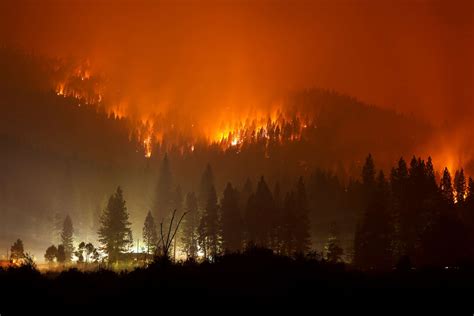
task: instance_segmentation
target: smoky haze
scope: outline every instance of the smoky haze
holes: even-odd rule
[[[165,118],[190,120],[206,127],[236,116],[244,118],[249,113],[267,113],[280,105],[288,94],[315,87],[332,90],[355,97],[364,102],[403,113],[403,119],[390,112],[363,106],[345,97],[309,92],[311,98],[339,105],[327,111],[326,123],[318,121],[318,129],[310,129],[313,147],[287,145],[270,165],[264,156],[257,162],[253,150],[243,151],[236,160],[232,150],[227,154],[198,147],[191,160],[177,153],[169,153],[176,182],[186,193],[195,190],[205,165],[210,162],[216,172],[217,192],[221,193],[227,180],[242,186],[246,176],[255,179],[265,173],[270,183],[304,173],[312,167],[335,167],[330,164],[355,161],[353,175],[360,176],[360,161],[370,151],[376,156],[378,166],[389,168],[402,155],[432,155],[439,169],[470,164],[469,173],[474,171],[470,123],[473,117],[473,2],[323,1],[319,2],[241,1],[190,2],[104,1],[2,1],[0,5],[0,45],[44,56],[87,61],[95,75],[103,75],[107,91],[117,98],[112,100],[126,107],[129,115],[144,117],[157,113],[166,113]],[[97,231],[97,216],[108,197],[119,183],[123,186],[132,215],[134,233],[140,232],[145,214],[152,207],[158,169],[164,151],[154,150],[150,160],[144,159],[141,146],[129,142],[129,125],[91,110],[76,107],[77,101],[54,94],[40,95],[24,93],[21,71],[11,77],[11,60],[0,58],[0,77],[4,91],[1,105],[13,111],[4,111],[1,132],[7,135],[1,162],[8,167],[0,181],[3,217],[0,248],[4,249],[20,234],[39,256],[52,241],[50,225],[67,212],[72,216],[79,236],[92,241]],[[424,119],[437,127],[435,134],[422,122],[405,118],[412,115]],[[34,146],[24,144],[17,139],[30,141]],[[116,165],[112,163],[116,157],[122,159]]]
[[[110,87],[137,113],[179,111],[196,116],[205,123],[210,122],[221,112],[239,113],[243,110],[266,109],[289,91],[316,86],[349,94],[367,102],[424,118],[434,123],[465,124],[472,118],[473,95],[473,5],[471,1],[430,2],[406,1],[325,1],[305,2],[263,1],[259,2],[219,1],[204,3],[200,1],[180,2],[41,1],[21,2],[16,1],[2,4],[1,42],[52,56],[88,59],[95,71],[107,73]]]

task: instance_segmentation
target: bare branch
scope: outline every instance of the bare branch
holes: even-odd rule
[[[164,249],[164,243],[163,228],[163,220],[160,224],[160,231],[161,239],[160,241],[163,245],[163,251]],[[158,244],[159,246],[159,243]]]
[[[175,216],[177,210],[175,209],[173,212],[169,227],[168,232],[167,240],[166,241],[167,247],[168,249],[171,244],[171,242],[169,242],[170,235],[173,223]]]
[[[176,227],[172,236],[171,241],[173,240],[178,230],[182,220],[183,220],[184,216],[188,213],[186,212],[184,212],[181,217]]]

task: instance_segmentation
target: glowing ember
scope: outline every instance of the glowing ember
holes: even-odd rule
[[[152,154],[152,146],[151,137],[149,136],[143,140],[143,143],[145,152],[145,156],[146,158],[150,158]]]

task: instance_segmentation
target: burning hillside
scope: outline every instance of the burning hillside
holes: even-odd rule
[[[23,119],[10,127],[19,136],[38,124],[37,120],[46,110],[54,121],[39,128],[44,132],[51,128],[49,139],[61,137],[52,127],[64,126],[63,133],[70,133],[69,128],[77,124],[78,131],[66,137],[68,142],[83,154],[90,149],[79,149],[76,143],[91,142],[90,146],[84,145],[96,151],[105,146],[92,146],[100,137],[113,138],[121,137],[120,142],[126,141],[147,159],[155,155],[161,157],[166,151],[171,155],[194,155],[210,150],[218,150],[232,154],[241,154],[246,151],[255,152],[264,159],[272,156],[283,157],[281,153],[291,150],[299,154],[290,158],[296,165],[305,166],[318,165],[335,169],[341,163],[346,170],[368,152],[378,154],[383,164],[389,166],[402,152],[408,156],[418,152],[431,139],[429,126],[417,120],[401,116],[390,111],[368,106],[352,98],[323,90],[310,90],[293,93],[272,103],[259,105],[255,107],[242,103],[241,110],[229,107],[216,107],[215,111],[197,115],[193,112],[179,111],[179,106],[141,106],[142,99],[131,99],[121,91],[112,89],[107,75],[93,69],[89,61],[79,62],[43,58],[15,53],[7,50],[2,53],[5,60],[9,60],[3,74],[12,87],[7,94],[13,99],[17,99],[27,91],[34,93],[42,91],[45,104],[43,112],[40,107],[22,109],[28,100],[16,100],[17,110],[5,109],[7,116],[11,115],[12,122]],[[106,131],[104,123],[94,123],[95,117],[108,120],[107,125],[116,125],[120,132]],[[70,112],[70,124],[60,112]],[[54,120],[54,111],[63,116],[61,120]],[[35,86],[35,78],[42,78],[41,86]],[[54,146],[64,143],[66,139],[54,141]],[[103,139],[111,147],[114,142]],[[45,96],[53,90],[55,96]],[[120,145],[118,152],[126,148]],[[31,122],[25,119],[32,115]],[[71,149],[57,149],[66,152]],[[92,127],[84,130],[85,125]],[[136,109],[151,109],[146,111]]]
[[[166,154],[172,166],[174,192],[169,194],[179,196],[183,192],[195,190],[203,166],[209,163],[215,172],[216,189],[221,191],[227,182],[241,184],[264,175],[270,184],[281,183],[281,189],[287,191],[296,175],[310,175],[315,170],[327,170],[327,181],[333,183],[337,192],[359,176],[364,157],[370,152],[376,157],[377,165],[387,171],[400,156],[410,157],[414,154],[428,156],[440,144],[432,127],[422,121],[363,103],[351,97],[334,92],[318,89],[296,91],[270,104],[258,104],[254,107],[244,103],[238,112],[234,107],[218,106],[211,112],[181,111],[179,106],[136,106],[150,100],[134,99],[123,92],[113,89],[107,74],[94,70],[90,62],[69,62],[4,50],[2,54],[4,66],[1,74],[3,83],[2,114],[5,119],[0,129],[0,147],[5,148],[2,163],[9,166],[4,178],[10,182],[0,182],[0,194],[3,194],[6,222],[19,221],[30,236],[50,236],[55,219],[66,211],[73,217],[83,219],[76,224],[81,238],[90,239],[94,236],[98,220],[97,211],[104,202],[104,195],[117,183],[125,183],[124,187],[131,196],[128,200],[131,209],[136,210],[132,217],[137,224],[144,211],[156,208],[155,193],[159,166]],[[316,215],[319,221],[328,221],[347,217],[342,205],[325,207]],[[437,170],[441,170],[447,163],[451,170],[457,166],[449,149],[435,152],[447,160],[434,156]],[[3,233],[5,239],[14,238],[12,230],[6,228]],[[44,247],[44,239],[40,239],[38,248]],[[13,199],[16,196],[26,196],[21,200]],[[352,225],[350,220],[343,225]]]
[[[183,153],[194,151],[196,143],[207,143],[211,145],[218,145],[223,151],[232,148],[241,148],[253,143],[264,143],[267,147],[271,144],[279,144],[298,141],[304,137],[306,129],[316,129],[316,117],[304,116],[295,109],[291,111],[280,107],[264,112],[254,113],[254,111],[238,118],[224,114],[222,119],[216,119],[214,124],[205,126],[197,120],[192,121],[185,117],[181,120],[173,118],[171,114],[161,113],[158,108],[155,112],[143,113],[139,115],[130,112],[131,105],[120,99],[120,95],[115,95],[107,90],[103,78],[94,74],[89,63],[75,64],[59,62],[54,67],[52,84],[57,95],[67,98],[73,98],[79,101],[78,105],[91,106],[97,109],[104,109],[109,116],[115,119],[128,119],[131,123],[130,138],[143,145],[142,149],[146,158],[150,158],[156,144],[179,148]]]
[[[104,111],[112,119],[126,120],[129,129],[128,139],[140,145],[142,154],[147,158],[151,157],[156,149],[162,152],[176,152],[180,154],[191,154],[198,148],[209,146],[225,151],[238,153],[255,145],[263,148],[263,156],[268,158],[276,146],[286,146],[292,143],[301,144],[315,148],[324,147],[324,152],[320,152],[319,161],[327,161],[326,154],[334,153],[339,157],[347,153],[343,147],[360,146],[367,148],[350,153],[350,157],[364,154],[363,150],[374,151],[373,145],[382,146],[386,142],[400,143],[403,152],[415,151],[415,146],[427,140],[425,135],[419,134],[415,121],[405,120],[401,117],[394,116],[387,111],[372,109],[353,99],[324,91],[310,91],[297,93],[273,106],[263,106],[256,110],[236,112],[216,110],[211,123],[201,117],[193,117],[157,107],[154,111],[144,112],[134,111],[134,101],[129,101],[118,93],[108,90],[103,76],[96,76],[87,63],[66,67],[64,62],[61,66],[54,66],[54,79],[52,84],[58,96],[75,99],[78,106],[87,106]],[[337,140],[345,130],[353,130],[357,132],[347,136],[354,143],[337,144]],[[370,118],[365,115],[369,112],[379,112],[379,117]],[[370,127],[379,129],[378,136],[372,133]],[[371,121],[361,125],[357,118]],[[380,135],[388,133],[384,140]],[[344,159],[346,167],[350,160]],[[334,142],[329,141],[335,136]],[[353,115],[357,120],[352,120]]]

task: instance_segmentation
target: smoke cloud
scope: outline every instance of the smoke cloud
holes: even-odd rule
[[[469,127],[473,116],[474,30],[472,1],[427,2],[373,1],[254,1],[183,1],[176,2],[134,1],[47,1],[3,1],[0,34],[3,44],[50,56],[71,57],[88,60],[94,70],[107,76],[108,89],[116,93],[132,112],[142,115],[152,112],[170,112],[184,114],[205,124],[214,124],[216,118],[243,115],[249,112],[266,111],[278,104],[283,96],[291,91],[313,87],[336,90],[353,96],[366,102],[423,118],[438,126],[450,126],[443,130],[447,139],[455,138],[460,147],[466,146],[463,140],[471,135]]]

